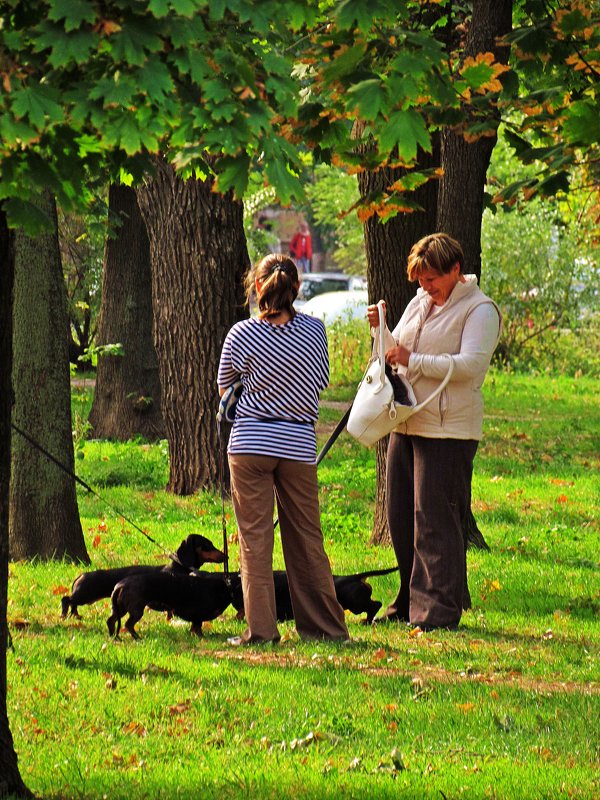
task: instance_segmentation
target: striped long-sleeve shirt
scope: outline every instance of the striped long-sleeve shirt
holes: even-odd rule
[[[252,318],[236,324],[229,332],[224,343],[218,373],[218,386],[224,388],[241,379],[244,389],[237,406],[236,415],[227,451],[232,454],[259,454],[312,463],[316,462],[316,439],[314,425],[318,417],[319,394],[327,386],[329,378],[329,365],[326,334],[323,321],[297,312],[294,318],[282,325],[275,325],[264,319]]]

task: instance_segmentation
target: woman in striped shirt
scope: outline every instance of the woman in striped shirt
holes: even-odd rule
[[[239,533],[241,574],[247,629],[242,636],[229,640],[232,645],[279,641],[272,567],[274,536],[274,497],[277,502],[283,552],[297,631],[302,638],[348,640],[343,610],[337,601],[329,562],[323,545],[318,498],[315,423],[317,419],[319,394],[328,385],[329,369],[326,333],[322,321],[294,311],[293,304],[300,286],[295,262],[283,254],[269,254],[247,275],[246,286],[248,299],[256,291],[259,316],[237,323],[228,333],[223,348],[217,377],[221,394],[238,379],[243,385],[228,446],[233,502]]]

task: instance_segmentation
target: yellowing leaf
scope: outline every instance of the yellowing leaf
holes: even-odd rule
[[[132,721],[122,727],[122,732],[128,735],[136,735],[144,738],[147,734],[147,729],[140,723]]]
[[[489,578],[484,581],[484,589],[489,592],[494,591],[501,591],[501,586],[499,580],[497,579],[490,580]]]

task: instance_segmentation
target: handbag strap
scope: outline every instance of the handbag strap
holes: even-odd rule
[[[454,360],[450,354],[440,354],[447,358],[449,362],[447,372],[444,378],[441,382],[426,399],[423,400],[411,409],[411,415],[419,411],[439,395],[446,387],[450,380],[454,370]]]
[[[385,332],[384,328],[385,324],[385,317],[383,307],[383,301],[379,301],[377,305],[379,317],[379,350],[380,372],[380,384],[383,385],[385,380]]]

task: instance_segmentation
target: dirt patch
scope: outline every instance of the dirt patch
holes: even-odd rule
[[[524,676],[518,672],[488,672],[484,673],[465,671],[458,672],[431,665],[419,665],[418,669],[387,665],[383,666],[371,665],[356,661],[348,655],[332,653],[309,657],[300,657],[294,652],[267,650],[236,649],[214,652],[214,658],[233,659],[249,664],[273,667],[288,668],[292,667],[316,669],[321,664],[349,670],[359,671],[363,674],[379,677],[391,677],[410,678],[417,686],[432,683],[454,684],[465,683],[476,683],[485,684],[491,687],[505,687],[544,694],[578,694],[590,696],[600,695],[600,683],[594,682],[561,681],[557,680],[549,681]],[[394,657],[394,652],[386,652],[386,657]]]

